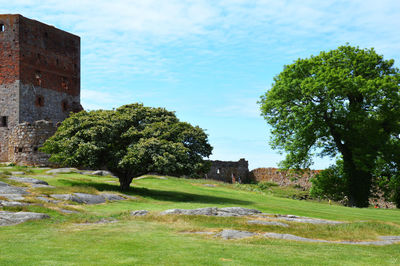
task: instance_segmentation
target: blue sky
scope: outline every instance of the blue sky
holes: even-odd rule
[[[105,1],[73,0],[69,1],[49,0],[32,1],[24,0],[0,1],[0,13],[18,13],[81,36],[81,89],[82,103],[85,109],[109,109],[133,102],[141,102],[147,106],[162,107],[175,111],[179,118],[206,129],[211,144],[214,148],[212,159],[229,160],[248,159],[251,169],[259,167],[275,167],[283,157],[268,146],[270,129],[260,116],[257,101],[271,86],[274,76],[280,72],[285,64],[289,64],[298,58],[305,58],[324,50],[330,50],[346,43],[363,48],[373,47],[387,58],[394,58],[398,68],[400,57],[400,0],[329,1],[307,0],[296,1],[240,0],[123,0]],[[330,164],[329,159],[316,158],[313,168],[322,169]]]

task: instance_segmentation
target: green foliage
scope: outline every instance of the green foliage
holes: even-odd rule
[[[335,165],[331,166],[327,169],[324,170],[315,176],[310,180],[312,182],[312,186],[310,190],[310,195],[315,198],[330,199],[336,201],[340,201],[344,199],[347,194],[347,189],[346,184],[347,182],[345,174],[343,170],[343,161],[338,161]]]
[[[203,157],[209,157],[213,148],[209,145],[206,133],[200,128],[178,120],[174,113],[162,108],[145,107],[140,104],[132,104],[123,106],[115,110],[84,111],[74,114],[63,122],[54,136],[48,139],[41,150],[47,153],[51,154],[50,161],[66,166],[94,168],[107,168],[119,177],[121,188],[125,190],[129,188],[132,178],[151,172],[178,176],[195,174],[205,171],[207,164],[203,162]]]
[[[343,170],[348,178],[347,186],[350,204],[354,206],[367,207],[372,180],[372,173],[375,168],[376,160],[380,157],[387,159],[389,147],[395,142],[399,143],[400,125],[400,70],[394,67],[394,60],[385,60],[372,49],[361,49],[347,45],[328,52],[322,52],[317,56],[312,56],[306,59],[299,59],[290,65],[286,65],[281,73],[275,77],[272,89],[262,96],[260,101],[262,114],[268,123],[273,127],[272,134],[272,147],[284,151],[287,155],[282,164],[285,168],[306,168],[311,165],[313,155],[335,157],[339,154],[343,157]]]

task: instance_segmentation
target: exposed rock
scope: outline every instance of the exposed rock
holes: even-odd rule
[[[144,216],[148,214],[149,212],[146,210],[134,210],[136,211],[131,211],[131,216]]]
[[[225,207],[227,208],[222,208],[218,209],[218,216],[243,216],[259,214],[262,212],[254,209],[251,209],[239,207]]]
[[[26,191],[26,188],[18,187],[10,185],[6,183],[0,181],[0,196],[4,197],[10,200],[22,200],[24,199],[23,195],[26,195],[30,193]]]
[[[261,213],[261,212],[257,210],[244,208],[240,207],[230,207],[224,208],[210,207],[206,207],[208,208],[188,209],[172,209],[161,212],[161,215],[173,214],[194,215],[218,216],[226,217],[237,216],[244,216],[256,214]]]
[[[43,185],[47,185],[48,187],[48,183],[45,181],[33,178],[27,177],[17,177],[13,176],[8,179],[23,183],[38,184]]]
[[[327,243],[342,244],[363,245],[388,245],[398,243],[400,243],[400,236],[382,236],[378,237],[382,240],[372,241],[332,241],[316,239],[311,239],[297,236],[290,234],[268,233],[266,233],[262,235],[269,238],[281,239],[298,241],[309,242],[316,242]]]
[[[94,171],[90,173],[90,175],[105,176],[110,176],[115,177],[110,171],[102,170],[96,170],[98,171]]]
[[[250,237],[257,235],[258,234],[246,231],[242,231],[227,229],[225,229],[215,235],[225,239],[238,239]]]
[[[52,194],[51,197],[62,200],[67,200],[83,204],[94,204],[105,203],[106,201],[105,197],[101,195],[96,195],[84,193],[75,193],[73,194]]]
[[[42,196],[38,196],[37,199],[38,199],[45,202],[50,203],[58,203],[62,201],[57,200],[53,200]]]
[[[83,203],[83,201],[82,201],[76,196],[72,194],[53,194],[49,195],[53,198],[54,198],[62,200],[67,200],[76,202],[81,203]]]
[[[216,187],[216,185],[212,184],[203,184],[203,186],[210,187]]]
[[[27,203],[23,203],[15,201],[6,201],[0,200],[0,206],[9,207],[17,207],[29,205]]]
[[[296,216],[294,215],[278,215],[275,219],[276,219],[288,221],[304,223],[317,224],[342,224],[346,222],[338,221],[328,220],[313,218]],[[269,218],[273,219],[275,218],[274,217],[269,217]]]
[[[52,169],[45,172],[48,174],[56,174],[73,173],[81,173],[81,171],[75,168],[58,168],[56,169]]]
[[[269,225],[275,226],[279,226],[288,227],[289,225],[284,223],[271,221],[254,220],[249,220],[248,223],[251,224]]]
[[[14,171],[10,173],[13,175],[24,175],[27,173],[20,171]]]
[[[51,218],[47,215],[42,213],[22,212],[12,212],[0,211],[0,226],[14,225],[17,224],[25,222],[31,220],[38,220],[42,219]]]
[[[106,200],[111,201],[126,200],[126,199],[120,196],[115,194],[104,193],[100,195],[106,199]]]

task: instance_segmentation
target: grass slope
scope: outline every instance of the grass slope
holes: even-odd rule
[[[15,211],[22,210],[48,213],[52,219],[24,223],[16,226],[0,227],[0,265],[7,265],[155,265],[251,265],[264,264],[285,265],[289,264],[360,265],[396,265],[400,264],[400,245],[380,246],[369,246],[297,242],[256,237],[239,240],[225,240],[203,235],[189,233],[196,231],[218,231],[222,229],[234,229],[258,232],[271,232],[288,233],[310,238],[336,240],[373,240],[380,235],[400,235],[400,210],[370,209],[358,209],[307,201],[302,201],[276,197],[258,192],[250,192],[238,189],[231,185],[203,180],[181,179],[169,177],[165,180],[151,176],[133,181],[132,190],[126,194],[138,198],[130,200],[96,205],[83,205],[71,204],[66,206],[61,203],[54,204],[40,202],[42,206],[29,206],[21,208],[2,208]],[[350,223],[339,225],[316,225],[293,223],[287,229],[276,226],[249,225],[244,217],[159,216],[158,211],[175,208],[198,208],[210,206],[222,207],[235,206],[254,208],[267,213],[289,214],[345,221]],[[16,168],[27,171],[27,175],[44,180],[57,188],[31,188],[32,195],[76,192],[97,193],[105,192],[120,193],[118,183],[112,177],[98,177],[76,174],[45,175],[42,169]],[[131,217],[128,212],[141,209],[151,210],[150,215],[142,217]],[[95,224],[82,224],[86,222],[94,222],[104,218],[118,219],[117,223]],[[60,208],[78,210],[79,214],[62,214]],[[40,203],[35,197],[28,197],[27,202]],[[0,181],[11,183],[4,175]],[[203,186],[207,184],[215,184],[215,187]]]

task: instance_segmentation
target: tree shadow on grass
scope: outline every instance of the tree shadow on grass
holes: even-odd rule
[[[71,180],[62,179],[58,181],[70,186],[92,187],[100,191],[114,191],[128,195],[133,196],[141,196],[145,198],[151,198],[155,200],[163,201],[182,202],[202,203],[213,204],[233,204],[248,205],[253,203],[248,201],[230,198],[213,196],[207,195],[200,195],[192,193],[183,192],[177,191],[168,191],[164,190],[150,189],[142,187],[131,187],[129,191],[120,192],[119,184],[109,184],[93,182],[82,182]]]

